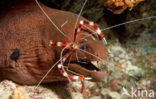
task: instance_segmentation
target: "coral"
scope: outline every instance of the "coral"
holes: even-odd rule
[[[13,83],[12,81],[4,80],[5,81],[0,82],[0,98],[3,99],[9,99],[10,96],[15,89],[16,89],[18,85]]]
[[[18,87],[18,88],[14,90],[10,98],[13,99],[26,99],[24,98],[29,99],[29,97],[26,98],[25,94],[24,96],[25,90],[23,87]]]
[[[109,53],[108,61],[107,65],[110,70],[115,71],[122,72],[128,75],[133,76],[134,76],[140,73],[141,71],[141,69],[137,66],[133,65],[132,61],[135,59],[131,57],[133,56],[131,56],[127,55],[127,53],[124,48],[123,48],[118,45],[113,45],[112,47],[111,45],[108,51]],[[131,53],[132,55],[135,53]]]
[[[108,8],[107,9],[111,11],[115,14],[120,14],[125,10],[128,8],[130,10],[139,3],[143,1],[144,0],[102,0],[104,1],[104,5]]]
[[[35,90],[36,86],[27,86],[17,85],[17,84],[13,82],[8,80],[5,80],[1,82],[0,85],[0,99],[60,99],[58,95],[54,94],[56,93],[50,90],[51,89],[44,88],[40,86],[36,89]]]

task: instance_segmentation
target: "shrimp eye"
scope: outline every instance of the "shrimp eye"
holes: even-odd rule
[[[85,46],[84,44],[80,46],[81,51],[82,50],[86,50],[86,44]]]

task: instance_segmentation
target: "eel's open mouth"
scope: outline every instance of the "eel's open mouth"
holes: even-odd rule
[[[70,64],[74,64],[70,66],[69,69],[70,70],[77,73],[82,75],[86,77],[90,77],[95,81],[102,81],[103,80],[105,76],[105,72],[100,69],[94,65],[93,66],[92,62],[84,62],[80,61],[82,62],[75,61],[71,61]]]
[[[93,62],[84,62],[80,61],[82,62],[75,61],[70,63],[74,63],[77,64],[84,68],[88,70],[90,70],[94,71],[92,70],[96,71],[100,71],[100,69],[96,67],[96,66],[91,63]]]

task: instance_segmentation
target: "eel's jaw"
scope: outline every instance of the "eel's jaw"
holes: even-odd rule
[[[87,63],[83,62],[80,62],[82,63],[78,62],[75,61],[70,63],[73,64],[78,64],[73,66],[74,65],[71,65],[69,69],[71,68],[71,70],[79,74],[79,73],[84,76],[86,77],[90,77],[94,80],[92,81],[103,81],[105,77],[106,72],[105,72],[101,70],[95,66],[90,62],[85,62]]]

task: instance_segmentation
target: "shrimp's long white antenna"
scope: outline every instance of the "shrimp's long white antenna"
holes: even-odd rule
[[[88,62],[82,62],[80,61],[76,50],[76,56],[77,62],[81,63],[85,63],[84,64]]]
[[[71,61],[72,55],[71,55],[69,59],[69,61],[67,67],[63,67],[67,69],[67,71],[76,75],[81,76],[83,77],[84,76],[80,74],[70,70],[68,68]]]
[[[148,17],[134,20],[129,21],[119,24],[111,26],[107,28],[101,30],[103,31],[114,28],[120,26],[131,23],[139,21],[147,20],[148,19],[152,19],[156,18],[156,16],[150,16],[152,17]],[[88,27],[84,25],[85,27],[89,29],[89,27]],[[88,36],[86,36],[88,37],[92,36],[90,35]],[[83,39],[87,38],[85,36],[85,38],[83,38]],[[94,31],[93,35],[95,33]],[[90,29],[90,30],[91,30],[92,29]],[[93,31],[92,30],[92,32],[93,32]],[[82,40],[82,39],[81,39],[81,40]]]
[[[60,54],[60,58],[64,58],[62,57],[63,55],[64,50],[68,48],[72,43],[69,43],[69,45],[63,48]]]
[[[88,29],[93,32],[93,34],[99,35],[94,31],[94,30],[89,27],[85,25],[82,25]]]
[[[63,53],[65,50],[66,49],[69,47],[67,46],[63,48],[60,55],[60,59],[63,59],[62,54],[63,56]],[[71,84],[72,82],[68,76],[67,77],[68,80]],[[62,68],[65,72],[64,66]],[[62,62],[62,61],[61,60],[61,62]]]
[[[36,90],[38,87],[46,77],[50,72],[62,59],[61,57],[60,60],[59,60],[52,66],[51,67],[45,75],[44,75],[35,88]]]
[[[84,77],[84,75],[82,75],[73,71],[69,70],[68,67],[63,66],[65,67],[63,68],[66,68],[68,72],[69,72],[76,75]]]
[[[85,0],[85,1],[82,7],[78,16],[76,20],[75,26],[73,32],[73,38],[74,36],[75,30],[80,16],[87,2],[87,0]]]
[[[62,27],[69,22],[67,21],[69,20],[67,20],[60,26]]]
[[[39,82],[35,88],[36,90],[38,87],[46,77],[55,66],[63,59],[63,55],[62,57],[63,51],[68,47],[64,47],[66,48],[62,49],[61,54],[61,56],[59,60],[52,66],[51,67],[48,71]],[[69,79],[69,81],[70,81],[70,80]]]
[[[66,37],[69,37],[63,33],[58,27],[50,18],[41,6],[37,0],[35,0],[37,4],[41,10],[45,15],[48,19],[55,27],[58,31]]]
[[[87,51],[80,49],[78,49],[86,53],[99,59],[102,61],[103,61],[105,60],[101,58]]]
[[[156,18],[156,16],[152,16],[150,17],[149,17],[138,19],[130,21],[125,22],[120,24],[115,25],[104,29],[101,30],[103,31],[109,29],[110,29],[123,25],[135,22],[144,20]]]

